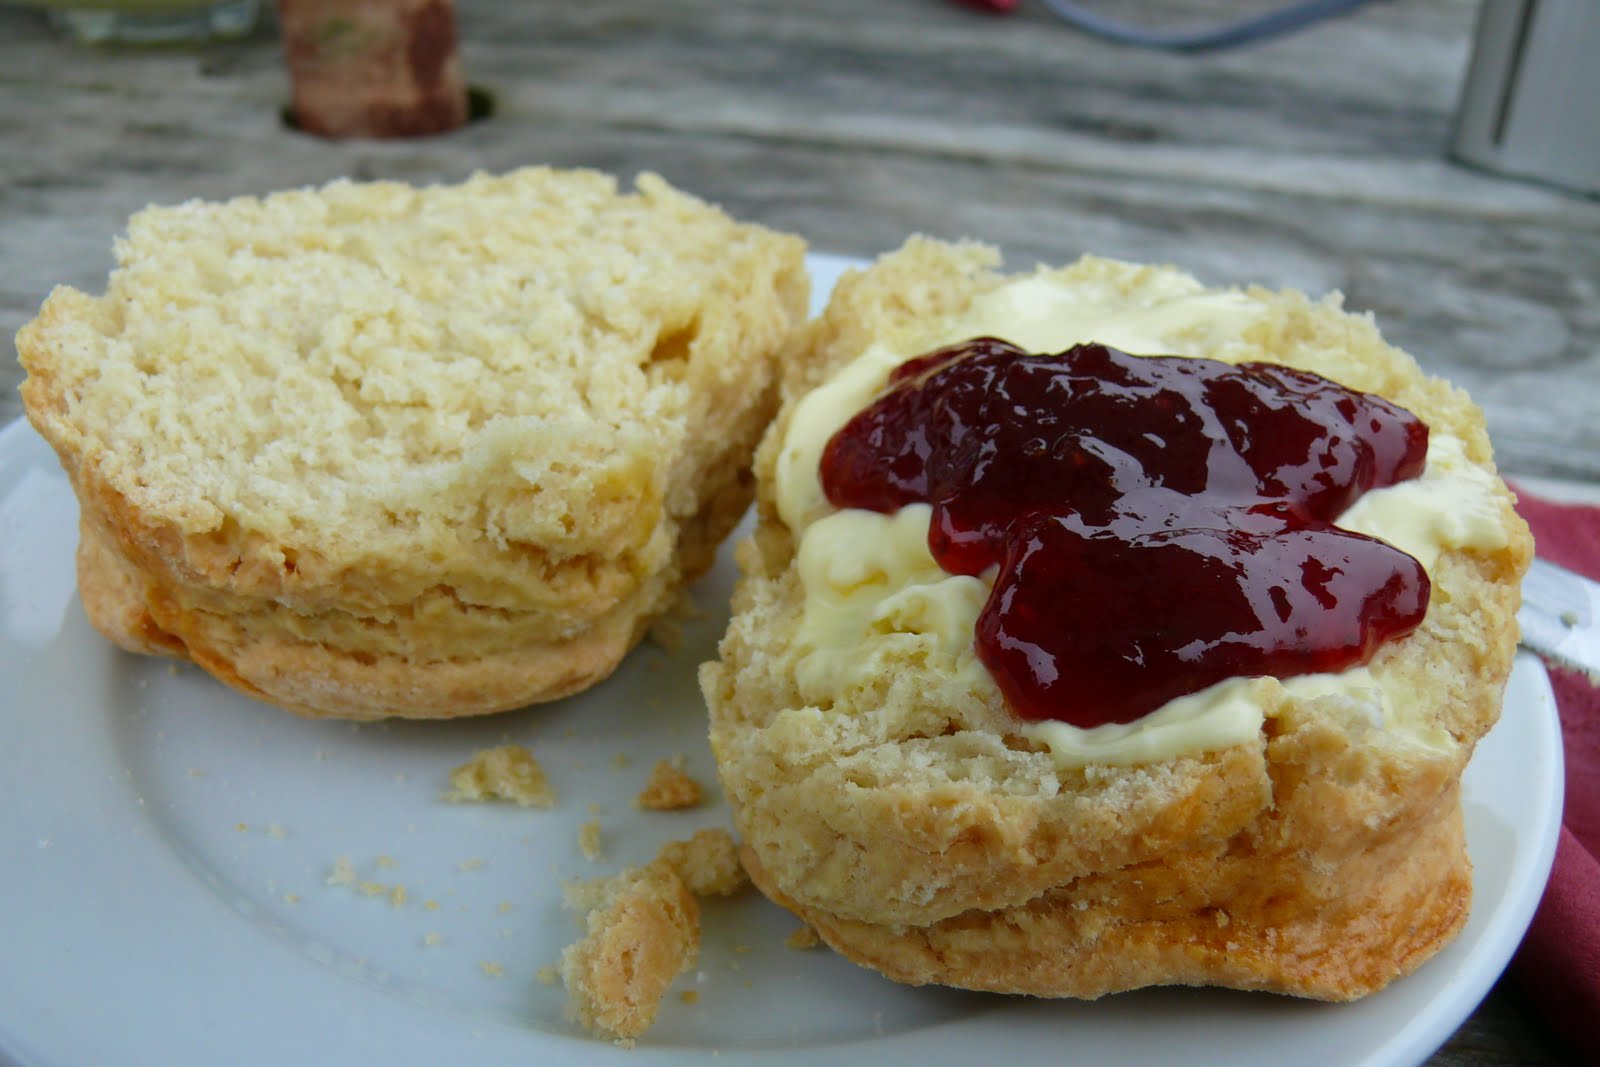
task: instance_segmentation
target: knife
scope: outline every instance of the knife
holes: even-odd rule
[[[1582,672],[1600,686],[1600,583],[1542,559],[1535,558],[1523,582],[1523,601],[1518,616],[1523,646],[1545,657],[1557,665]]]

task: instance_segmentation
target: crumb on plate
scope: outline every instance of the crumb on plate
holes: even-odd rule
[[[597,903],[585,917],[586,934],[562,952],[560,973],[568,994],[567,1016],[597,1034],[631,1042],[652,1024],[667,990],[678,975],[693,966],[699,943],[699,916],[697,900],[669,863],[659,859],[642,868],[629,868],[603,883]]]
[[[696,896],[725,896],[734,894],[749,884],[749,879],[738,859],[737,846],[727,829],[713,828],[697,832],[689,839],[669,842],[661,848],[659,858],[671,865]]]
[[[357,884],[357,876],[352,863],[348,856],[341,855],[337,857],[325,881],[326,885],[352,887]]]
[[[578,842],[580,850],[587,860],[593,862],[600,862],[604,857],[601,839],[601,829],[597,820],[591,820],[580,825],[578,833]]]
[[[513,743],[479,751],[468,761],[449,772],[450,789],[442,795],[445,800],[457,803],[473,803],[499,800],[512,801],[524,807],[552,808],[555,803],[554,791],[532,752],[523,745]]]
[[[670,760],[661,760],[655,765],[643,790],[636,799],[636,805],[642,809],[656,811],[679,810],[696,807],[701,803],[703,793],[699,783]]]
[[[786,938],[785,945],[791,949],[804,950],[815,948],[822,944],[821,940],[815,929],[808,924],[802,924]]]

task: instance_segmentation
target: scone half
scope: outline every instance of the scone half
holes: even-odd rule
[[[82,504],[79,582],[91,622],[129,650],[187,656],[238,689],[301,714],[359,719],[475,715],[565,696],[605,678],[687,581],[704,570],[751,497],[750,453],[776,407],[778,370],[804,319],[808,287],[801,240],[743,223],[647,174],[626,194],[601,173],[533,168],[436,187],[347,182],[264,197],[146,209],[132,219],[103,297],[59,287],[19,337],[27,416],[58,453]]]
[[[1007,278],[990,248],[917,240],[840,282],[757,457],[759,529],[739,551],[743,575],[718,660],[701,669],[715,755],[757,885],[813,924],[835,949],[902,981],[1084,998],[1155,983],[1215,984],[1332,999],[1358,997],[1413,969],[1460,929],[1470,902],[1470,868],[1462,842],[1458,780],[1476,742],[1496,720],[1516,641],[1514,614],[1532,543],[1494,469],[1481,415],[1468,399],[1382,340],[1370,319],[1290,292],[1207,290],[1179,271],[1098,260]],[[975,335],[1015,333],[1028,351],[1050,352],[1097,338],[1136,351],[1284,364],[1390,400],[1424,420],[1431,432],[1427,471],[1385,509],[1418,520],[1396,536],[1425,566],[1433,594],[1421,624],[1346,678],[1244,682],[1246,712],[1154,713],[1160,729],[1079,733],[1039,731],[1013,714],[971,650],[972,588],[948,598],[927,591],[947,579],[878,555],[840,565],[851,538],[828,544],[813,534],[834,513],[814,488],[816,444],[872,397],[895,362]],[[858,611],[850,581],[890,590]],[[1350,513],[1352,528],[1389,521]],[[911,543],[924,526],[890,531]]]

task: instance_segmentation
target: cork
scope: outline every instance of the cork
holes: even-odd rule
[[[468,96],[458,49],[454,10],[452,0],[279,0],[280,27],[292,88],[293,120],[303,131],[328,138],[401,138],[438,134],[461,126],[468,118]]]

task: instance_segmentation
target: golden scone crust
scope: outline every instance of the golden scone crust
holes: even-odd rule
[[[795,905],[777,889],[748,852],[745,861],[758,887],[810,923],[830,946],[854,961],[907,984],[951,984],[983,991],[1087,999],[1149,985],[1216,985],[1331,1000],[1354,1000],[1414,970],[1465,924],[1471,899],[1471,868],[1461,862],[1464,844],[1458,798],[1452,790],[1428,819],[1374,840],[1308,879],[1306,855],[1258,856],[1224,845],[1170,855],[1158,865],[1138,865],[1077,880],[1016,907],[968,912],[924,927],[862,923]]]
[[[91,622],[131,651],[187,656],[238,689],[305,715],[360,718],[476,715],[561,697],[605,678],[686,582],[705,570],[752,496],[749,456],[776,406],[779,370],[804,321],[808,287],[801,240],[742,223],[646,174],[628,194],[597,172],[533,168],[442,187],[346,182],[265,197],[147,209],[132,218],[104,297],[59,287],[18,337],[26,414],[59,455],[81,502],[80,587]]]
[[[1065,765],[1015,731],[996,693],[964,686],[935,643],[908,636],[861,652],[869,667],[822,700],[802,698],[795,674],[804,595],[795,565],[796,539],[778,516],[772,481],[794,401],[876,340],[913,335],[926,324],[960,315],[977,295],[1003,285],[992,249],[915,239],[866,270],[845,276],[812,333],[812,353],[785,382],[785,404],[757,455],[759,528],[739,549],[742,576],[718,660],[701,668],[715,756],[744,843],[743,861],[760,889],[810,922],[833,948],[898,980],[1044,995],[1091,996],[1158,983],[1215,984],[1332,999],[1358,997],[1413,969],[1461,928],[1470,902],[1470,868],[1462,840],[1458,782],[1476,741],[1495,723],[1516,643],[1515,611],[1532,541],[1497,477],[1490,504],[1505,532],[1495,549],[1449,549],[1431,566],[1432,602],[1419,630],[1382,648],[1368,668],[1408,698],[1418,728],[1398,731],[1340,694],[1296,699],[1270,682],[1263,730],[1248,742],[1131,766]],[[1422,373],[1410,357],[1384,343],[1369,319],[1344,312],[1335,301],[1250,290],[1261,311],[1225,358],[1283,362],[1391,399],[1462,442],[1469,462],[1494,473],[1481,415],[1462,393]],[[1134,290],[1171,271],[1089,259],[1052,274],[1065,282]]]

